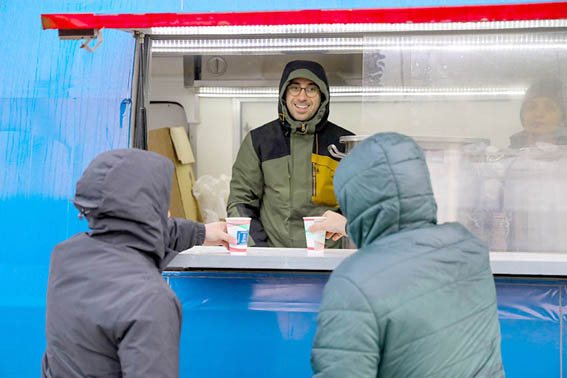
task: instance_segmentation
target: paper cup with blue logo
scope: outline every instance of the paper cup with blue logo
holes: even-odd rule
[[[324,251],[325,243],[325,237],[326,231],[324,230],[319,231],[315,232],[309,232],[308,229],[315,223],[320,222],[326,219],[326,217],[317,216],[313,217],[303,217],[305,230],[305,234],[308,253],[308,255],[322,255]]]
[[[237,240],[237,244],[229,244],[229,250],[231,255],[246,255],[247,251],[247,247],[250,224],[251,218],[247,217],[226,217],[227,230],[228,234],[233,237]]]

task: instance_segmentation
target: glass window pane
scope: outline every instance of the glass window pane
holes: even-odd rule
[[[567,33],[555,31],[518,32],[439,34],[413,34],[391,36],[371,35],[365,37],[363,57],[363,98],[360,134],[370,134],[381,131],[397,131],[414,137],[424,150],[430,170],[434,192],[439,205],[438,222],[460,221],[497,251],[566,251],[567,233],[561,231],[567,222],[567,200],[564,195],[567,182],[567,130],[565,123],[565,88],[562,80],[567,69]]]

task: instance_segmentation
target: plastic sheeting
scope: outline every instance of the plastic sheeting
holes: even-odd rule
[[[526,280],[500,279],[497,283],[497,296],[502,338],[502,351],[503,361],[507,377],[566,377],[562,355],[566,349],[565,340],[562,336],[565,332],[565,314],[567,281]]]
[[[227,215],[226,210],[226,205],[228,200],[230,180],[230,177],[223,174],[218,177],[214,177],[210,175],[202,175],[195,183],[193,189],[193,194],[198,202],[201,218],[204,223],[216,222],[222,219],[225,219]]]

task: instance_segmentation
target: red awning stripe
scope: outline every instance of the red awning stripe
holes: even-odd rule
[[[42,14],[42,24],[44,29],[99,29],[103,28],[124,29],[145,29],[153,27],[221,26],[267,25],[315,24],[410,23],[470,22],[493,21],[513,21],[567,19],[567,2],[555,2],[553,3],[541,3],[471,6],[430,7],[424,8],[359,9],[341,10],[308,10],[256,12],[208,13],[192,13],[188,14],[172,13],[97,15],[93,14]]]

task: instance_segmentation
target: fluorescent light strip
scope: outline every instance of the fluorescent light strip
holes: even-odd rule
[[[205,40],[201,39],[191,40],[157,40],[152,43],[153,47],[160,48],[245,48],[268,47],[294,47],[303,46],[307,47],[315,45],[328,46],[343,46],[364,45],[364,38],[271,38],[269,39],[225,39]]]
[[[360,51],[365,50],[370,51],[374,50],[385,51],[459,51],[468,52],[466,51],[518,50],[563,50],[567,49],[567,45],[563,44],[555,44],[551,45],[507,45],[451,46],[366,46],[362,47],[356,46],[326,46],[265,48],[216,48],[212,49],[194,48],[152,48],[152,53],[161,54],[179,54],[183,53],[198,54],[233,54],[256,53],[269,53],[294,52],[318,52],[322,51],[326,52],[331,51]]]
[[[415,87],[411,88],[385,87],[374,88],[372,87],[330,87],[331,96],[346,97],[361,97],[365,96],[378,97],[419,97],[432,96],[443,97],[466,96],[499,97],[520,97],[525,95],[526,88],[494,88],[490,87],[484,88],[435,88]],[[242,88],[220,87],[199,87],[197,93],[199,97],[260,97],[277,98],[278,94],[278,88]]]
[[[287,48],[248,48],[230,49],[226,48],[210,49],[184,48],[152,48],[152,53],[161,54],[178,54],[182,53],[199,54],[228,54],[251,53],[281,53],[282,51],[291,52],[300,52],[337,51],[360,51],[361,47],[289,47]]]
[[[199,87],[197,93],[199,97],[256,97],[277,98],[278,94],[278,88],[244,88],[222,87]]]
[[[153,46],[159,48],[244,48],[267,47],[297,47],[322,46],[326,47],[339,46],[376,46],[385,47],[414,46],[427,45],[431,47],[450,45],[482,46],[487,44],[496,45],[518,45],[535,44],[539,45],[552,44],[558,44],[567,45],[567,33],[545,34],[493,35],[471,35],[428,37],[419,36],[365,37],[341,38],[276,38],[254,39],[217,39],[211,40],[203,39],[157,40],[153,42]]]
[[[567,27],[567,20],[539,20],[517,21],[473,22],[461,22],[411,23],[383,24],[372,23],[364,24],[309,24],[287,25],[257,25],[235,26],[207,26],[185,27],[163,27],[151,28],[151,34],[156,35],[260,35],[280,34],[343,33],[401,32],[424,31],[452,31],[475,30],[529,29],[538,28],[560,28]]]
[[[389,50],[400,51],[453,51],[520,50],[556,50],[567,49],[567,33],[547,35],[520,35],[504,36],[500,35],[486,36],[472,35],[434,38],[414,37],[321,38],[290,38],[256,39],[179,40],[157,40],[152,43],[152,53],[199,53],[204,54],[223,53],[270,52],[293,51],[315,51],[319,50],[332,51],[343,51],[378,50],[385,51]]]

